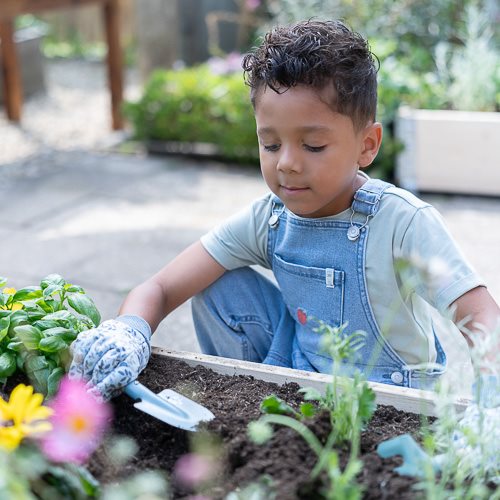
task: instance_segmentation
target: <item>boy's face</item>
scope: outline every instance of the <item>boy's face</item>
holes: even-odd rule
[[[318,91],[305,86],[297,86],[279,94],[268,88],[259,90],[255,104],[255,113],[259,143],[260,159],[263,176],[270,189],[283,201],[287,208],[297,215],[305,217],[322,217],[336,214],[351,206],[354,193],[365,181],[357,174],[359,166],[364,167],[370,164],[379,148],[381,137],[381,124],[369,124],[364,130],[356,131],[351,118],[333,111],[326,103],[331,101],[333,91]]]

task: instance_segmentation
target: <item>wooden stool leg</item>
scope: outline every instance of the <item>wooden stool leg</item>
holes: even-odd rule
[[[14,25],[13,20],[5,21],[0,21],[0,36],[1,42],[2,64],[4,99],[6,109],[9,120],[19,122],[21,117],[22,97],[22,85],[20,73],[20,68],[14,44]]]
[[[119,11],[119,0],[110,0],[105,3],[103,8],[108,51],[107,59],[108,67],[108,78],[111,95],[112,119],[112,126],[115,131],[123,128],[123,119],[121,109],[123,98],[123,58],[120,40]]]

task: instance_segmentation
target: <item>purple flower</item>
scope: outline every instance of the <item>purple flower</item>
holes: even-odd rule
[[[232,73],[241,71],[242,65],[241,67],[243,55],[237,52],[230,52],[225,58],[217,57],[212,57],[208,59],[207,63],[211,71],[215,74],[220,75]]]
[[[245,0],[245,4],[248,10],[252,11],[257,9],[260,5],[261,4],[261,0]]]
[[[203,483],[212,478],[216,471],[216,467],[213,457],[211,457],[197,453],[188,453],[179,458],[176,463],[174,469],[174,475],[176,479],[182,486],[194,489]]]

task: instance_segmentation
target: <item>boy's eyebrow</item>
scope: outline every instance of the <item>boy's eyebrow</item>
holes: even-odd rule
[[[309,126],[304,126],[299,128],[299,131],[303,132],[307,132],[328,131],[332,130],[329,127],[321,125],[313,125]],[[263,134],[276,132],[275,131],[275,129],[271,127],[262,127],[257,129],[257,133],[263,133]]]

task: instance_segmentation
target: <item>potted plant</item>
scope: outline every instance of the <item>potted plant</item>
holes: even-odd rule
[[[449,44],[440,43],[436,49],[436,71],[434,83],[434,103],[440,103],[440,109],[419,109],[407,107],[400,107],[396,121],[396,136],[405,146],[397,157],[396,176],[398,183],[409,190],[491,195],[498,196],[500,192],[500,172],[495,145],[500,134],[499,98],[500,94],[500,58],[492,43],[492,31],[485,13],[472,5],[466,10],[465,31],[462,37],[463,44],[452,48]]]

